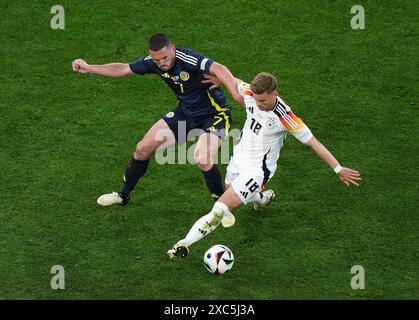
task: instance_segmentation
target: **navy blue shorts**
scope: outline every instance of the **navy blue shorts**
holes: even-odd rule
[[[168,125],[175,137],[178,144],[185,142],[188,140],[205,133],[209,133],[217,135],[223,141],[228,135],[231,125],[231,112],[227,109],[214,114],[201,117],[188,117],[177,107],[166,114],[163,119]]]

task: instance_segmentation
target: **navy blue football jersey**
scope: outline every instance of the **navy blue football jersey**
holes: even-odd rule
[[[176,96],[178,101],[178,106],[186,116],[199,117],[215,114],[223,110],[221,109],[231,110],[227,104],[225,99],[224,92],[219,88],[209,90],[210,85],[201,82],[204,78],[203,74],[209,74],[210,67],[214,61],[188,48],[177,48],[176,53],[175,64],[170,70],[166,71],[161,70],[153,61],[153,59],[149,56],[129,64],[130,67],[133,72],[140,75],[149,74],[158,74],[168,85]]]

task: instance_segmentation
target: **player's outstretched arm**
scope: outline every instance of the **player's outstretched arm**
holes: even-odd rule
[[[358,171],[348,168],[339,166],[339,163],[326,147],[322,144],[313,136],[313,137],[306,142],[306,146],[307,145],[313,149],[319,157],[323,159],[338,175],[340,179],[344,184],[348,186],[353,185],[359,186],[358,180],[359,182],[361,179],[360,174]]]
[[[129,64],[121,63],[114,63],[99,65],[91,65],[87,63],[82,59],[77,59],[72,62],[72,68],[74,72],[96,74],[109,77],[121,77],[131,75],[135,73],[130,68]]]
[[[225,66],[216,62],[215,62],[211,65],[210,69],[210,73],[215,76],[222,82],[227,89],[231,95],[234,100],[241,104],[243,104],[243,98],[237,90],[236,79],[232,74],[229,69]]]

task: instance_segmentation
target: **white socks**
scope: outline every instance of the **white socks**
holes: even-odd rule
[[[188,233],[185,238],[179,241],[178,243],[187,247],[203,238],[217,228],[221,221],[224,216],[229,213],[228,207],[224,204],[220,202],[216,202],[213,207],[210,213],[209,213],[197,220]]]
[[[266,203],[268,199],[264,194],[263,192],[259,192],[255,194],[253,198],[252,198],[250,202],[255,202],[260,204],[264,204]]]

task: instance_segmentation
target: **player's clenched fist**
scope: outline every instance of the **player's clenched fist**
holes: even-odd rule
[[[88,73],[89,71],[88,69],[89,65],[82,59],[77,59],[72,62],[72,67],[73,71],[83,73]]]

